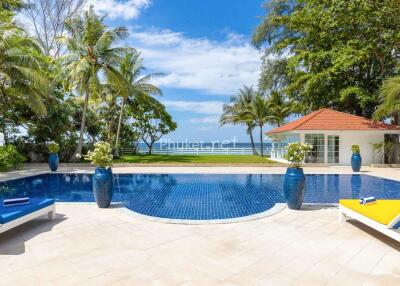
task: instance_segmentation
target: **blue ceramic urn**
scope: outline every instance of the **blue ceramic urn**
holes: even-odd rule
[[[48,163],[50,170],[54,172],[57,171],[59,163],[59,157],[57,153],[50,153],[48,160]]]
[[[108,208],[111,202],[113,194],[113,176],[111,168],[97,167],[93,176],[93,182],[92,187],[95,199],[97,204],[99,208]]]
[[[362,160],[360,153],[353,153],[351,159],[351,165],[353,172],[359,172],[361,168]]]
[[[289,209],[299,210],[304,200],[305,180],[306,179],[302,168],[288,168],[284,178],[284,193],[287,204]]]

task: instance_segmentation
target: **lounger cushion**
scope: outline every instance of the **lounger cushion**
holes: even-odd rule
[[[4,207],[2,203],[1,202],[0,209],[0,224],[4,224],[29,214],[46,207],[51,205],[54,204],[54,199],[32,198],[30,198],[30,203],[25,205],[14,206]]]
[[[377,202],[373,204],[368,205],[364,205],[360,204],[358,199],[343,199],[339,201],[339,204],[360,214],[382,224],[387,225],[400,214],[400,200],[377,200]]]

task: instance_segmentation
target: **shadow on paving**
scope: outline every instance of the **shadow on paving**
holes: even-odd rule
[[[362,231],[366,232],[369,235],[375,239],[379,240],[389,246],[398,251],[400,251],[400,242],[395,241],[395,240],[364,224],[358,221],[353,219],[350,219],[346,221],[355,227],[356,227]]]
[[[43,233],[51,231],[55,225],[56,225],[67,219],[64,214],[56,214],[56,218],[54,220],[50,220],[46,218],[41,218],[30,221],[10,230],[0,234],[0,255],[19,255],[25,253],[25,242]]]

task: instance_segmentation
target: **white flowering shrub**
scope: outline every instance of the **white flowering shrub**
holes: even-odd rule
[[[59,149],[59,144],[53,141],[52,141],[48,143],[48,149],[49,153],[58,153],[60,148]]]
[[[298,168],[300,168],[302,163],[304,160],[306,155],[311,151],[312,147],[312,146],[308,144],[303,144],[298,142],[296,143],[291,143],[286,146],[287,154],[285,155],[285,159],[289,161],[291,163],[291,167]]]
[[[358,154],[360,153],[360,149],[359,145],[355,144],[353,144],[352,143],[351,148],[353,154]]]
[[[94,149],[93,151],[89,151],[87,155],[83,155],[84,159],[91,161],[91,164],[95,165],[99,167],[103,167],[106,168],[111,166],[113,161],[112,149],[109,143],[102,141],[98,142],[94,144]]]

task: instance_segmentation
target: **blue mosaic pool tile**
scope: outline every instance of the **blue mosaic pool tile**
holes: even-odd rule
[[[276,203],[284,203],[283,188],[283,175],[272,174],[232,175],[178,174],[121,174],[114,176],[114,194],[113,201],[123,203],[125,207],[141,214],[157,217],[175,219],[203,220],[235,218],[259,213],[268,210]],[[400,199],[400,182],[364,175],[306,175],[306,182],[305,203],[337,203],[340,198],[356,198],[370,196],[374,196],[380,199]],[[92,183],[92,176],[88,174],[46,174],[0,183],[0,198],[6,198],[22,196],[54,198],[58,201],[69,202],[93,202]]]

